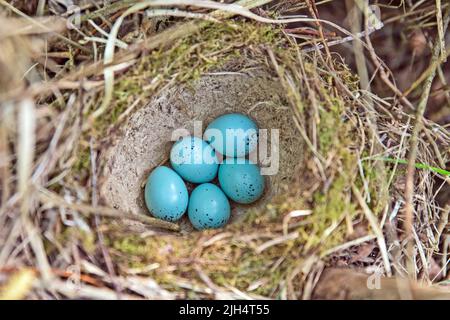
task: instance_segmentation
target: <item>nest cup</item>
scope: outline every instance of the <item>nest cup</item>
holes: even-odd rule
[[[114,139],[114,144],[103,156],[106,163],[101,191],[106,204],[123,212],[135,214],[149,214],[144,202],[143,187],[150,172],[159,165],[168,165],[169,152],[173,144],[172,137],[174,130],[183,128],[194,134],[194,121],[201,121],[203,132],[209,123],[219,116],[228,113],[242,113],[253,119],[260,129],[267,129],[267,154],[270,159],[272,145],[271,130],[279,130],[279,142],[278,149],[279,157],[277,174],[266,176],[265,191],[261,199],[250,205],[231,203],[232,211],[231,222],[236,222],[250,209],[263,206],[275,195],[279,194],[289,182],[302,158],[302,144],[294,122],[292,111],[284,97],[285,93],[278,80],[267,71],[259,70],[247,73],[216,72],[205,75],[193,83],[165,88],[146,105],[130,116]],[[184,218],[181,223],[181,229],[187,231],[193,230]],[[139,229],[148,228],[137,222],[126,221],[127,224]]]

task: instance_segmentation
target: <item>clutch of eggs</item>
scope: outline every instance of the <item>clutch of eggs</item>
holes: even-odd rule
[[[194,227],[198,230],[223,227],[229,220],[231,212],[229,199],[241,204],[249,204],[258,200],[263,195],[265,184],[264,178],[260,173],[260,168],[255,164],[244,158],[257,147],[258,136],[256,123],[248,117],[241,114],[233,113],[221,116],[212,121],[205,131],[204,140],[191,136],[185,137],[174,143],[170,153],[170,162],[173,170],[165,166],[156,167],[149,176],[145,188],[145,203],[151,214],[156,217],[168,221],[176,221],[181,218],[187,209],[189,219]],[[184,181],[199,184],[189,195]],[[217,152],[226,157],[219,166]],[[219,186],[211,183],[218,176]]]

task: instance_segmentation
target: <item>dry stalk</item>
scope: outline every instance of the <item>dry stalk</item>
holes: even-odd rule
[[[415,273],[413,265],[414,248],[412,241],[413,237],[414,219],[413,196],[414,192],[415,170],[416,170],[415,166],[417,155],[417,151],[419,140],[419,135],[423,129],[423,117],[428,100],[431,88],[435,75],[436,75],[437,65],[429,74],[425,82],[422,95],[416,110],[416,117],[414,127],[410,141],[410,149],[408,158],[407,175],[405,186],[405,227],[406,239],[408,239],[408,270],[411,276]],[[431,64],[432,66],[439,59],[441,44],[437,39],[433,49],[433,54]],[[445,16],[444,27],[444,32],[446,31],[450,20],[450,9],[447,9]]]

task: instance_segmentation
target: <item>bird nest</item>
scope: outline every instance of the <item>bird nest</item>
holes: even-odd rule
[[[191,272],[204,275],[220,286],[233,286],[242,291],[265,278],[267,283],[258,287],[253,293],[272,297],[279,287],[281,278],[299,277],[300,267],[311,268],[306,274],[311,277],[326,264],[344,263],[337,257],[357,245],[373,244],[376,254],[372,262],[382,272],[391,273],[389,241],[381,231],[383,224],[392,223],[394,229],[402,225],[401,213],[396,208],[403,201],[401,184],[405,175],[403,165],[390,162],[383,158],[404,158],[406,154],[390,153],[389,148],[399,151],[402,140],[410,129],[407,124],[409,118],[398,110],[386,111],[382,104],[361,93],[356,86],[358,80],[338,60],[316,53],[304,54],[276,28],[244,24],[208,27],[176,42],[170,50],[163,48],[140,58],[138,62],[115,83],[119,95],[126,93],[127,116],[112,128],[99,158],[105,164],[101,184],[102,196],[108,206],[137,215],[149,214],[143,203],[143,184],[148,174],[154,167],[166,163],[171,144],[171,135],[174,129],[185,128],[193,134],[194,121],[201,121],[204,127],[218,115],[231,112],[242,112],[256,120],[260,128],[280,129],[279,173],[268,177],[268,191],[257,205],[235,207],[233,211],[234,223],[221,230],[194,232],[184,220],[172,229],[181,228],[181,232],[163,231],[160,224],[146,226],[142,221],[130,223],[128,217],[114,223],[118,231],[113,238],[113,247],[124,255],[120,265],[125,269],[138,269],[152,262],[160,266],[148,273],[173,290],[180,278]],[[430,224],[416,232],[428,232],[439,219],[437,212],[425,218]],[[430,171],[420,171],[430,185],[421,192],[430,192],[433,183]],[[395,120],[398,131],[381,134]],[[421,155],[428,154],[429,145],[420,144]],[[367,264],[358,261],[350,264],[361,267]],[[417,224],[424,218],[418,209]],[[149,232],[151,236],[142,238],[139,234]],[[292,286],[302,286],[305,282],[300,281]],[[431,243],[423,244],[423,248],[431,248]],[[133,96],[130,89],[138,88]],[[155,75],[161,75],[156,84]]]
[[[267,187],[261,200],[249,206],[233,205],[232,216],[234,220],[250,208],[259,208],[273,196],[284,191],[282,185],[288,183],[294,175],[296,166],[301,165],[303,144],[299,135],[293,119],[294,115],[284,96],[283,88],[272,74],[263,67],[241,72],[230,72],[226,67],[218,71],[208,73],[188,86],[181,84],[166,88],[152,98],[150,103],[138,110],[130,117],[113,138],[114,144],[104,155],[106,161],[102,194],[108,205],[121,211],[136,214],[148,214],[143,197],[143,186],[151,170],[162,163],[167,164],[170,149],[173,144],[173,133],[184,128],[194,135],[194,124],[198,126],[201,134],[208,124],[219,115],[236,112],[248,115],[256,121],[259,128],[267,130],[267,140],[271,137],[272,131],[277,133],[264,151],[268,154],[260,163],[265,162],[273,172],[267,175]],[[239,69],[244,70],[245,66],[240,64]],[[183,227],[190,226],[186,222]]]

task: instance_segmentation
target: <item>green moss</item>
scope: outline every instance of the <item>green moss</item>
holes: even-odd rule
[[[168,47],[162,46],[142,57],[135,66],[115,80],[113,101],[107,113],[97,119],[94,127],[97,135],[101,136],[105,129],[116,123],[119,116],[135,101],[140,98],[144,103],[162,87],[169,82],[184,83],[188,84],[197,79],[206,72],[218,69],[229,61],[240,57],[244,48],[263,43],[273,43],[282,39],[281,34],[269,26],[261,26],[250,23],[235,23],[231,24],[209,24],[200,31],[177,41]]]
[[[269,295],[271,291],[275,290],[279,284],[285,273],[285,269],[284,265],[271,270],[271,265],[273,265],[279,257],[275,257],[271,254],[264,253],[263,255],[258,255],[253,252],[249,252],[241,256],[237,262],[232,264],[230,268],[224,272],[215,272],[211,273],[211,278],[219,285],[223,286],[230,285],[241,290],[245,290],[257,281],[263,279],[262,284],[253,292],[262,295]]]
[[[97,242],[96,244],[97,238],[95,233],[82,230],[82,229],[74,227],[70,227],[63,230],[63,232],[57,235],[57,242],[63,243],[72,242],[76,240],[80,242],[83,248],[87,253],[92,254],[96,252],[97,248]]]
[[[314,207],[313,214],[309,217],[310,223],[309,225],[311,229],[303,233],[306,248],[314,247],[320,245],[320,253],[338,244],[344,240],[346,236],[345,225],[338,225],[335,230],[324,240],[324,234],[326,234],[327,229],[340,222],[345,214],[353,218],[356,212],[356,207],[350,200],[350,185],[345,176],[340,176],[334,180],[330,188],[326,193],[318,192],[314,193]]]
[[[373,213],[377,215],[381,213],[384,210],[388,196],[388,191],[389,187],[387,184],[392,171],[392,169],[384,164],[376,161],[370,161],[361,161],[362,172],[364,176],[364,181],[362,181],[362,178],[357,180],[357,186],[369,193],[369,202],[368,204],[371,208]],[[364,151],[362,155],[363,158],[369,155],[367,151]]]
[[[73,166],[73,168],[74,172],[79,173],[89,168],[90,168],[91,164],[90,153],[88,148],[82,148],[77,155],[77,160]]]
[[[145,258],[150,249],[147,244],[145,240],[141,239],[138,237],[131,235],[131,236],[115,240],[112,243],[112,247],[117,250],[125,254],[133,256],[140,256]]]
[[[338,143],[340,138],[337,134],[339,132],[340,122],[338,118],[333,113],[326,110],[320,110],[319,113],[320,118],[319,131],[318,138],[319,136],[319,150],[325,154],[327,154],[331,149],[335,147],[336,143]]]

